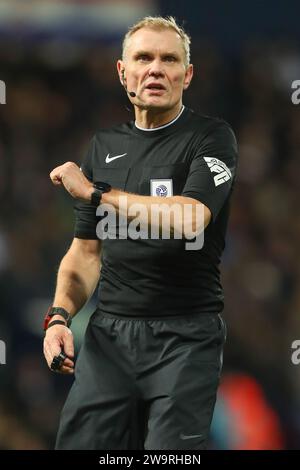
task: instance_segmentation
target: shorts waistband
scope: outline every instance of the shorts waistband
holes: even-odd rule
[[[104,317],[114,319],[130,321],[164,321],[180,319],[198,319],[212,317],[216,317],[220,315],[220,313],[206,312],[200,313],[196,313],[177,315],[153,316],[133,316],[127,315],[113,314],[96,308],[96,313]]]

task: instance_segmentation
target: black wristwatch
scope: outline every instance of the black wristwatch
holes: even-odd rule
[[[65,319],[66,321],[65,326],[70,327],[72,322],[72,318],[70,314],[64,308],[58,307],[49,307],[49,308],[44,319],[44,331],[46,331],[47,330],[52,317],[55,315],[59,315]]]
[[[102,196],[102,194],[110,191],[111,189],[111,185],[107,183],[103,182],[96,182],[92,185],[94,186],[94,191],[91,196],[91,204],[97,206],[100,204]]]

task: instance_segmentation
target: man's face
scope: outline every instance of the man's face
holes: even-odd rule
[[[125,61],[118,61],[118,69],[120,78],[122,82],[122,70],[124,70],[124,74],[128,91],[134,91],[138,97],[133,99],[133,103],[143,108],[171,109],[181,101],[183,90],[187,88],[192,78],[193,71],[192,64],[185,68],[185,60],[183,45],[180,37],[175,31],[167,29],[157,30],[146,28],[142,28],[134,33],[130,38],[125,53]]]

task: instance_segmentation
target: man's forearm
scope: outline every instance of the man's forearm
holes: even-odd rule
[[[139,218],[142,222],[161,226],[163,221],[169,218],[170,222],[170,228],[172,233],[176,232],[188,234],[193,234],[201,232],[208,224],[211,218],[211,214],[208,208],[198,201],[190,197],[176,196],[165,198],[154,196],[143,196],[124,192],[113,188],[111,191],[103,194],[101,202],[112,205],[119,214],[126,217],[130,220],[136,217],[138,212]],[[141,205],[144,210],[139,210],[139,205]]]
[[[99,279],[100,269],[99,259],[93,257],[84,259],[82,256],[73,256],[68,252],[63,259],[60,265],[57,277],[57,285],[53,305],[57,307],[63,307],[73,316],[79,311],[91,296],[95,289]]]
[[[211,220],[211,210],[199,201],[191,197],[181,196],[174,196],[163,198],[156,196],[146,196],[124,192],[114,188],[110,191],[102,194],[101,204],[106,204],[112,206],[116,212],[130,220],[136,217],[136,212],[140,212],[139,218],[142,223],[153,226],[158,226],[161,230],[163,221],[171,215],[170,224],[170,232],[175,232],[184,233],[188,237],[192,237],[199,233],[201,233]],[[75,198],[90,203],[92,195],[95,189],[92,184],[83,174],[75,163],[68,162],[63,165],[56,168],[51,172],[50,176],[54,184],[59,185],[63,184],[69,193]],[[141,206],[136,209],[137,205]]]

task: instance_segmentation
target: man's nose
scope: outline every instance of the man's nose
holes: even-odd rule
[[[149,70],[148,72],[149,76],[156,76],[154,77],[164,76],[164,68],[162,62],[159,60],[153,60],[150,65]]]

